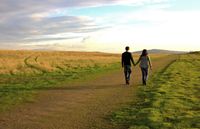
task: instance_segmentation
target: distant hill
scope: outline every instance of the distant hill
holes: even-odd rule
[[[191,51],[193,52],[188,52],[191,54],[200,54],[200,51]]]
[[[170,50],[156,49],[151,49],[147,51],[149,52],[147,53],[156,54],[161,54],[159,53],[166,54],[175,54],[188,53],[185,51],[174,51]],[[136,51],[132,53],[138,54],[141,54],[142,51]]]

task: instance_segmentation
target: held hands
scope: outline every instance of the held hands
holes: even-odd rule
[[[133,63],[134,66],[138,65],[136,64],[138,63]]]

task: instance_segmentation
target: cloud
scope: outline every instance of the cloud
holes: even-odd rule
[[[55,9],[59,9],[61,8],[82,5],[83,1],[78,2],[59,0],[61,1],[53,0],[45,0],[41,1],[27,0],[28,1],[20,0],[1,0],[0,9],[0,19],[1,17],[0,26],[0,43],[5,42],[9,43],[14,42],[21,42],[25,40],[23,39],[30,39],[35,36],[52,35],[62,33],[66,33],[70,32],[77,33],[83,33],[92,32],[101,29],[101,27],[95,24],[95,21],[88,17],[74,16],[66,15],[68,16],[54,17],[48,17],[49,13],[50,12]],[[67,37],[65,38],[69,38],[71,37]],[[45,39],[40,39],[43,40]]]
[[[51,13],[64,9],[76,8],[85,7],[100,6],[112,4],[128,4],[133,3],[131,4],[148,3],[155,3],[160,2],[165,0],[125,0],[127,1],[121,0],[66,0],[40,0],[42,1],[36,0],[1,0],[0,9],[0,16],[1,20],[0,23],[0,43],[4,42],[10,42],[8,43],[17,42],[21,42],[25,39],[30,39],[35,36],[51,35],[55,35],[61,33],[66,33],[70,32],[77,33],[85,33],[94,32],[106,28],[105,26],[98,25],[93,19],[88,17],[74,16],[70,16],[70,14],[63,16],[54,17],[50,17]],[[43,40],[45,39],[40,39]]]
[[[62,51],[67,50],[74,51],[78,51],[83,50],[81,51],[86,51],[86,47],[85,45],[81,43],[67,42],[58,42],[56,39],[55,41],[45,42],[35,43],[35,42],[33,43],[19,44],[17,49],[22,48],[22,49],[35,50],[60,50]]]
[[[168,3],[169,0],[39,0],[1,0],[0,9],[0,48],[13,47],[18,48],[22,47],[35,49],[37,48],[61,49],[66,48],[75,49],[76,48],[93,50],[93,48],[104,50],[109,46],[109,50],[112,50],[116,42],[128,42],[132,41],[140,43],[144,43],[155,42],[160,43],[165,39],[164,43],[171,42],[184,42],[184,43],[197,40],[200,28],[199,27],[199,12],[170,11],[171,4]],[[74,9],[91,8],[105,6],[116,6],[120,5],[132,7],[134,8],[128,12],[118,13],[119,12],[103,13],[103,16],[81,16],[85,14],[75,15],[70,14],[70,9]],[[112,42],[114,43],[109,45],[107,44]],[[137,6],[137,10],[133,7]],[[11,44],[16,44],[15,46]]]
[[[101,27],[97,25],[95,25],[94,21],[86,17],[71,16],[53,17],[44,18],[40,20],[36,20],[26,16],[18,16],[11,19],[5,20],[6,21],[0,23],[0,42],[13,42],[13,41],[17,42],[24,41],[24,39],[32,39],[30,38],[36,36],[40,37],[39,36],[43,37],[45,35],[55,35],[61,33],[72,33],[70,32],[77,33],[83,33],[97,31],[95,30],[101,29]]]

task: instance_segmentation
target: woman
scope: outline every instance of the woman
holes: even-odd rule
[[[142,52],[142,53],[139,59],[135,65],[137,65],[140,61],[140,66],[142,73],[142,79],[143,85],[146,85],[148,77],[148,68],[150,67],[151,70],[152,68],[152,66],[150,58],[148,55],[148,53],[146,49],[145,48]]]

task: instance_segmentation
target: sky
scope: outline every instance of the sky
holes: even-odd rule
[[[40,50],[55,50],[78,51],[95,51],[116,53],[124,51],[125,46],[130,46],[131,51],[137,51],[143,49],[165,49],[170,50],[193,51],[200,50],[200,0],[1,0],[0,9],[0,49],[17,49]]]

